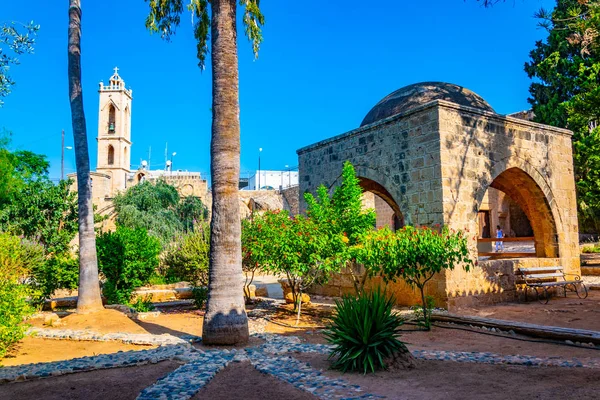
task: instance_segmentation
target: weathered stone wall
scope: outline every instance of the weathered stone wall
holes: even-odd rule
[[[421,225],[443,223],[442,193],[440,163],[440,140],[438,130],[438,113],[434,107],[419,107],[399,117],[388,118],[381,123],[366,126],[298,150],[300,179],[300,194],[309,191],[314,193],[319,184],[332,188],[339,184],[343,163],[347,160],[351,160],[359,177],[375,182],[387,189],[394,203],[398,205],[406,224],[417,224]],[[304,200],[300,199],[301,212],[306,207]]]
[[[579,273],[578,232],[570,132],[522,120],[466,108],[462,108],[451,103],[440,101],[439,114],[440,126],[442,183],[444,192],[444,223],[452,228],[477,232],[477,211],[489,185],[506,193],[519,204],[528,217],[535,232],[537,256],[552,259],[558,259],[567,272]],[[446,277],[448,294],[453,297],[489,292],[488,275],[477,265],[468,275],[460,269],[448,272]],[[475,240],[470,241],[473,258],[477,257]]]
[[[284,203],[284,209],[288,210],[291,215],[298,215],[300,212],[299,204],[300,198],[299,186],[295,185],[297,186],[292,186],[284,189],[280,192],[283,197]]]

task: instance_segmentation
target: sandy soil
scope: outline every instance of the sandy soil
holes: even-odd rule
[[[568,293],[567,298],[561,297],[553,297],[547,305],[536,301],[513,303],[507,303],[489,306],[481,306],[477,308],[464,308],[453,311],[457,314],[525,322],[543,325],[549,325],[581,329],[586,329],[600,331],[600,291],[590,291],[587,299],[579,299],[572,293]]]
[[[179,336],[183,334],[201,336],[204,312],[195,310],[180,310],[167,313],[163,312],[157,317],[135,322],[148,333],[159,334],[169,333],[175,336]]]
[[[385,396],[390,399],[426,399],[430,400],[443,399],[483,399],[490,400],[563,398],[574,399],[600,399],[600,382],[597,370],[587,369],[542,368],[475,364],[430,361],[418,363],[417,368],[406,371],[382,372],[372,375],[365,375],[352,373],[342,374],[336,371],[329,370],[329,363],[324,355],[303,353],[293,356],[308,363],[314,368],[324,370],[325,375],[334,378],[341,378],[352,384],[360,385],[363,390],[373,394]]]
[[[10,366],[33,363],[58,361],[87,356],[115,353],[119,351],[141,350],[154,348],[156,346],[143,346],[124,344],[120,342],[103,342],[81,341],[54,340],[31,337],[27,337],[20,342],[7,357],[0,359],[0,366]]]
[[[317,398],[312,395],[298,389],[289,384],[271,376],[262,373],[258,371],[248,362],[242,363],[232,363],[226,369],[221,372],[206,386],[191,399],[196,400],[208,399],[213,400],[228,400],[233,399],[256,400],[274,400],[278,399],[293,400],[312,400]]]
[[[103,400],[107,399],[114,400],[134,400],[141,391],[181,365],[176,362],[166,361],[159,364],[85,372],[66,375],[59,377],[0,385],[0,400],[29,400],[42,398],[46,400]]]
[[[148,333],[157,334],[162,334],[167,333],[175,336],[179,336],[183,334],[201,336],[202,330],[203,312],[196,310],[179,310],[167,312],[162,312],[158,317],[150,317],[144,320],[132,320],[124,314],[116,310],[110,310],[106,309],[97,313],[81,315],[74,313],[60,319],[60,324],[52,327],[44,325],[41,318],[30,320],[32,326],[49,329],[55,329],[62,330],[66,329],[77,330],[88,330],[103,333],[113,333],[118,332],[125,333],[144,334]]]
[[[141,334],[148,332],[124,314],[116,310],[105,309],[100,311],[88,314],[78,314],[74,313],[60,319],[60,325],[53,327],[54,329],[89,330],[101,333],[108,333],[117,332]],[[46,328],[52,328],[43,324],[43,319],[35,319],[30,322],[34,326]]]

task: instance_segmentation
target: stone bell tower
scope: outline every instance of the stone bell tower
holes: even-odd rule
[[[115,68],[108,85],[100,81],[99,88],[98,149],[97,172],[110,176],[110,197],[114,197],[116,193],[126,189],[127,175],[130,171],[131,123],[132,90],[126,89],[125,83],[118,73],[118,68]]]

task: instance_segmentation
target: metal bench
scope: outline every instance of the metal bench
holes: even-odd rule
[[[525,284],[525,299],[527,302],[527,293],[529,289],[533,289],[536,294],[536,298],[541,302],[540,291],[544,294],[544,304],[548,304],[549,298],[548,288],[562,287],[566,298],[567,290],[575,292],[580,299],[585,299],[588,295],[588,291],[580,276],[575,274],[566,274],[561,266],[554,266],[552,267],[542,267],[520,268],[519,267],[517,277],[522,279],[520,283]],[[574,279],[566,279],[571,276]]]

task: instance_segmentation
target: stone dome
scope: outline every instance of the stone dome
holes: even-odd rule
[[[449,83],[439,82],[424,82],[407,86],[397,90],[384,98],[372,108],[362,121],[361,126],[367,125],[406,111],[435,100],[443,100],[465,106],[481,109],[486,111],[495,112],[491,106],[481,97],[475,93],[463,87]]]

